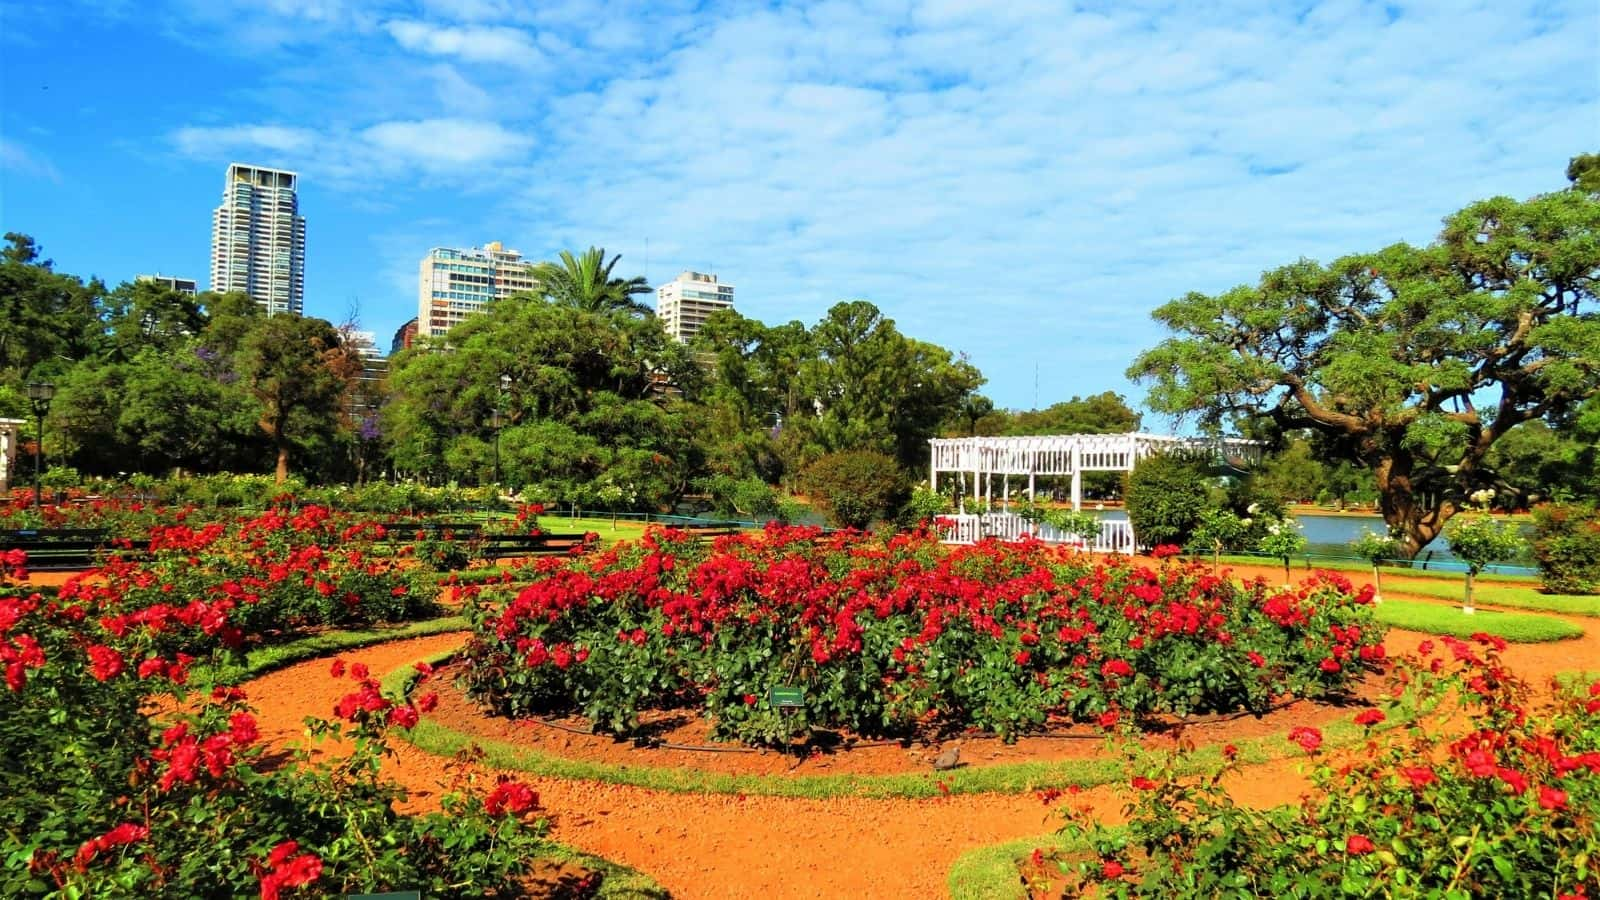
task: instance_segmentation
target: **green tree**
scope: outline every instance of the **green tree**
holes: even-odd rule
[[[1010,435],[1085,434],[1117,434],[1139,431],[1142,416],[1129,407],[1122,396],[1109,390],[1099,394],[1083,397],[1074,396],[1070,399],[1052,405],[1043,410],[1032,410],[1015,413],[1004,433]]]
[[[147,349],[169,350],[203,332],[207,320],[199,299],[154,282],[123,282],[105,298],[105,335],[102,356],[108,359],[125,362]]]
[[[616,254],[607,263],[604,248],[591,247],[575,256],[569,251],[561,251],[557,263],[547,262],[537,265],[534,274],[540,292],[548,301],[557,305],[592,313],[624,313],[637,316],[647,316],[653,314],[653,306],[633,299],[637,295],[652,293],[643,277],[624,278],[613,276],[613,270],[621,256]]]
[[[862,449],[889,454],[907,469],[921,465],[926,460],[927,442],[985,380],[974,366],[943,348],[903,336],[875,306],[865,300],[836,304],[810,333],[814,355],[801,364],[796,378],[803,398],[785,424],[790,439],[791,465],[814,459],[825,453]]]
[[[1315,456],[1310,440],[1297,436],[1291,438],[1285,448],[1279,453],[1266,457],[1253,473],[1257,488],[1273,496],[1281,502],[1294,502],[1311,501],[1328,492],[1327,466]]]
[[[338,429],[346,383],[344,373],[349,359],[333,326],[325,320],[299,316],[275,316],[263,318],[243,338],[234,365],[241,382],[259,404],[259,426],[276,452],[275,479],[281,484],[287,479],[291,453],[297,445],[302,447],[320,437],[325,438]]]
[[[1600,316],[1595,316],[1595,279],[1600,270],[1600,197],[1577,187],[1520,202],[1502,197],[1473,204],[1447,218],[1437,242],[1422,248],[1399,244],[1377,253],[1345,257],[1326,266],[1305,260],[1265,273],[1258,283],[1211,296],[1194,292],[1159,308],[1154,316],[1177,334],[1135,360],[1128,375],[1153,382],[1148,405],[1165,413],[1198,414],[1208,427],[1251,416],[1269,416],[1280,429],[1309,429],[1319,434],[1333,458],[1357,462],[1373,471],[1385,521],[1400,536],[1403,554],[1412,556],[1439,534],[1470,493],[1493,482],[1486,460],[1493,445],[1520,423],[1563,414],[1600,390]]]
[[[526,490],[532,500],[653,510],[676,501],[702,467],[687,398],[701,392],[698,373],[685,348],[668,338],[657,322],[585,311],[523,297],[504,299],[449,332],[447,353],[428,342],[391,360],[391,400],[382,412],[384,433],[391,438],[397,467],[438,479],[463,479],[486,483],[491,479],[498,417],[502,481]],[[501,376],[509,387],[501,396]]]
[[[15,383],[31,377],[56,377],[92,353],[102,334],[100,303],[106,287],[96,280],[85,283],[77,277],[55,272],[51,261],[40,257],[39,248],[29,235],[12,232],[5,234],[7,246],[0,250],[0,377]]]

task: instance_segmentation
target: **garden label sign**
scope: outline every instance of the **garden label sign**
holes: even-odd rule
[[[786,686],[778,686],[769,689],[769,702],[772,707],[780,709],[789,709],[804,708],[804,691],[802,687]]]

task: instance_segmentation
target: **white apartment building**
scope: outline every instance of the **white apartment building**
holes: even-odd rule
[[[696,334],[709,316],[718,310],[732,309],[734,301],[734,286],[720,283],[715,274],[684,271],[672,281],[657,288],[657,315],[663,321],[666,331],[677,340],[686,343]]]
[[[198,293],[196,280],[155,273],[157,274],[138,274],[135,278],[135,283],[155,283],[175,292],[195,297]]]
[[[304,287],[305,219],[298,214],[297,173],[235,162],[228,167],[221,205],[214,211],[211,268],[211,289],[216,292],[245,292],[263,306],[268,314],[303,314]]]
[[[536,263],[526,261],[518,251],[506,249],[496,240],[480,248],[463,249],[435,248],[421,261],[419,283],[418,336],[439,337],[467,317],[480,311],[489,300],[534,290],[536,284],[533,273]]]

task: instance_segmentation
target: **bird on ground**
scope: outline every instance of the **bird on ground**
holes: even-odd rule
[[[935,757],[932,763],[934,769],[940,771],[955,769],[960,763],[960,753],[959,746],[952,746]]]

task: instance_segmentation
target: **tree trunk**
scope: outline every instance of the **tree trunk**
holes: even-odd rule
[[[1382,603],[1381,584],[1381,571],[1376,561],[1373,565],[1373,571],[1375,584],[1374,603]]]
[[[1474,573],[1469,569],[1466,575],[1464,604],[1462,610],[1466,614],[1473,614],[1475,610],[1473,599],[1473,593]]]
[[[281,485],[285,482],[288,475],[289,446],[281,442],[278,446],[276,469],[276,483]]]

